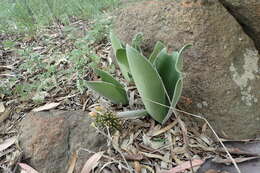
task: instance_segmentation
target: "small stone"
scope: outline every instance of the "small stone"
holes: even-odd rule
[[[208,106],[208,103],[205,101],[203,101],[202,104],[205,108],[206,107]]]
[[[202,104],[201,103],[197,103],[197,107],[200,109],[202,109]]]
[[[88,149],[92,151],[97,151],[102,148],[106,147],[106,139],[102,136],[96,133],[96,130],[92,127],[90,125],[92,121],[87,115],[87,113],[74,111],[70,112],[60,111],[52,111],[50,112],[45,112],[31,113],[27,114],[25,118],[21,122],[21,127],[19,141],[24,154],[24,160],[31,166],[40,172],[53,173],[63,172],[67,172],[67,168],[71,155],[75,152],[80,148],[84,148]],[[74,172],[80,172],[80,171],[90,155],[88,152],[83,154],[79,154]]]

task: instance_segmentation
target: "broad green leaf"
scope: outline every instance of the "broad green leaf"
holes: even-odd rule
[[[175,50],[172,54],[172,56],[175,60],[176,61],[175,66],[176,71],[179,75],[178,80],[174,85],[173,90],[174,90],[172,99],[170,104],[171,110],[170,108],[165,119],[163,122],[163,123],[168,120],[169,117],[171,116],[172,112],[179,100],[180,99],[183,87],[182,71],[183,67],[183,58],[181,57],[182,53],[185,49],[190,47],[192,45],[185,45],[181,50],[177,52]]]
[[[163,106],[166,102],[166,95],[163,83],[158,73],[151,63],[150,63],[148,59],[142,55],[135,49],[127,45],[126,48],[127,56],[131,73],[135,82],[136,86],[144,104],[147,111],[155,120],[161,123],[162,123],[165,117],[167,112],[167,108]]]
[[[162,79],[168,95],[170,99],[171,100],[172,100],[174,92],[175,86],[178,80],[179,80],[180,74],[176,69],[176,63],[178,56],[177,56],[178,54],[173,55],[169,55],[166,48],[164,48],[158,55],[156,59],[155,64],[156,68]]]
[[[122,85],[114,78],[108,73],[104,71],[99,69],[96,69],[94,70],[97,75],[100,76],[102,81],[110,83],[115,85],[116,86],[124,88],[123,87],[123,85]]]
[[[85,83],[88,85],[86,86],[100,94],[101,96],[106,97],[106,98],[111,100],[113,103],[118,104],[128,104],[128,100],[126,92],[123,88],[118,87],[115,85],[107,82],[99,81],[89,81]]]
[[[116,56],[118,64],[123,75],[126,80],[130,81],[132,80],[131,78],[129,66],[126,53],[126,49],[118,49],[116,53]]]
[[[175,108],[175,107],[179,100],[180,99],[183,87],[183,79],[181,78],[177,81],[174,91],[174,95],[171,103],[171,107]]]
[[[116,55],[116,53],[118,49],[122,49],[123,47],[123,46],[121,42],[111,30],[110,34],[110,38],[113,50],[115,55]]]
[[[190,44],[186,44],[188,45],[183,46],[177,53],[178,54],[176,66],[176,70],[180,72],[182,71],[183,67],[183,58],[181,56],[182,54],[186,49],[191,47],[193,45]],[[173,51],[173,56],[174,54],[175,53],[176,54],[176,52],[174,52]]]
[[[165,49],[165,46],[162,42],[158,41],[157,41],[154,48],[152,53],[151,54],[149,58],[150,62],[153,64],[157,56],[164,47]]]
[[[170,105],[171,108],[169,110],[166,117],[165,118],[163,122],[164,123],[168,120],[171,115],[173,110],[176,106],[181,96],[182,91],[183,87],[183,79],[180,78],[177,82],[177,84],[175,86],[174,90],[174,94],[171,102]]]
[[[143,33],[140,32],[136,34],[132,40],[132,47],[136,49],[141,53],[142,53],[141,46],[141,44],[143,40]]]

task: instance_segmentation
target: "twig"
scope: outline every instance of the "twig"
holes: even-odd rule
[[[110,161],[112,162],[108,162],[106,163],[100,168],[99,173],[101,173],[101,171],[109,165],[115,163],[119,163],[115,161]]]
[[[186,112],[187,111],[183,111],[170,106],[165,105],[158,102],[154,101],[150,99],[144,98],[146,100],[156,104],[160,105],[164,107],[166,107],[174,111],[180,112],[194,117],[197,118],[204,120],[206,122],[210,129],[213,133],[214,135],[220,143],[224,149],[228,156],[232,162],[238,173],[242,173],[241,172],[236,162],[229,152],[228,150],[215,131],[206,118],[205,118],[201,116]]]
[[[132,171],[132,170],[125,158],[122,152],[119,148],[118,146],[113,145],[113,146],[116,151],[120,154],[127,166],[128,171],[131,173]],[[113,144],[114,144],[114,143],[110,134],[108,127],[106,127],[107,129],[108,135],[103,132],[100,130],[95,126],[94,127],[97,131],[103,135],[108,138],[109,141]]]
[[[0,71],[5,70],[5,69],[10,70],[14,69],[14,67],[12,66],[0,66]]]
[[[117,164],[121,163],[121,162],[109,156],[103,154],[102,157],[106,158],[107,159],[111,160],[115,163],[119,163]],[[79,152],[81,150],[86,151],[93,154],[97,153],[88,149],[83,148],[79,148],[78,151]],[[125,167],[127,166],[121,165],[122,167],[123,168],[129,171],[129,168]]]
[[[173,113],[174,113],[181,128],[183,133],[184,144],[185,150],[189,158],[189,160],[191,167],[192,173],[194,173],[194,170],[193,169],[191,155],[190,157],[188,146],[189,148],[189,142],[188,138],[187,129],[184,123],[181,119],[177,112],[174,110],[173,109]]]
[[[9,74],[0,74],[0,77],[17,77],[15,75]]]
[[[178,122],[176,119],[175,121],[174,121],[168,125],[158,131],[155,132],[150,135],[152,136],[154,136],[152,137],[157,136],[173,128]]]
[[[186,112],[187,111],[178,110],[180,109],[174,109],[177,111],[191,116],[202,119],[203,120],[206,122],[210,129],[213,133],[224,149],[230,159],[237,170],[238,173],[242,173],[241,172],[236,162],[233,157],[232,157],[230,153],[226,147],[217,134],[206,118],[202,117],[201,116]]]
[[[127,166],[130,172],[132,173],[133,171],[128,163],[125,158],[125,157],[122,152],[118,145],[118,141],[115,143],[112,139],[112,144],[115,150],[120,154]],[[112,138],[110,135],[109,130],[108,131],[108,135]],[[119,131],[118,132],[119,134]]]

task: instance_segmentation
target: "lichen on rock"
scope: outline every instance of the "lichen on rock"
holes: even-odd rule
[[[231,63],[230,68],[230,69],[232,76],[233,81],[238,85],[241,91],[241,99],[246,105],[250,106],[258,101],[256,97],[251,91],[252,89],[250,85],[250,80],[254,80],[256,78],[256,74],[259,72],[258,65],[259,58],[258,53],[255,49],[255,52],[254,50],[246,49],[246,53],[245,51],[244,56],[243,73],[241,74],[240,75],[237,68],[242,68],[240,67],[235,67],[234,63]]]

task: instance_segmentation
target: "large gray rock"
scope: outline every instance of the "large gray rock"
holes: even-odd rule
[[[56,173],[67,172],[70,158],[71,160],[72,153],[76,152],[80,147],[88,149],[93,151],[97,151],[102,147],[106,146],[106,141],[103,136],[97,134],[94,128],[90,126],[91,121],[86,114],[87,113],[73,111],[73,112],[54,111],[52,112],[48,112],[30,113],[22,120],[21,125],[21,134],[19,139],[24,155],[24,162],[26,162],[40,172],[45,173]],[[80,152],[78,156],[77,163],[74,172],[77,173],[82,169],[83,165],[89,157],[89,153],[84,152]]]
[[[139,32],[144,32],[144,51],[150,52],[156,41],[161,40],[167,44],[170,49],[177,49],[188,43],[192,43],[193,47],[188,50],[184,55],[184,69],[185,75],[183,96],[187,97],[192,99],[192,104],[187,104],[183,103],[185,110],[192,113],[204,115],[209,121],[217,132],[222,136],[237,139],[256,137],[260,129],[260,100],[259,55],[252,40],[246,35],[239,24],[218,1],[212,0],[205,1],[199,0],[167,0],[162,1],[150,1],[132,4],[118,12],[115,22],[114,28],[120,39],[129,44],[134,35]]]
[[[260,52],[260,1],[258,0],[220,0],[223,4],[228,10],[237,20],[242,26],[247,34],[255,41],[256,46]]]

